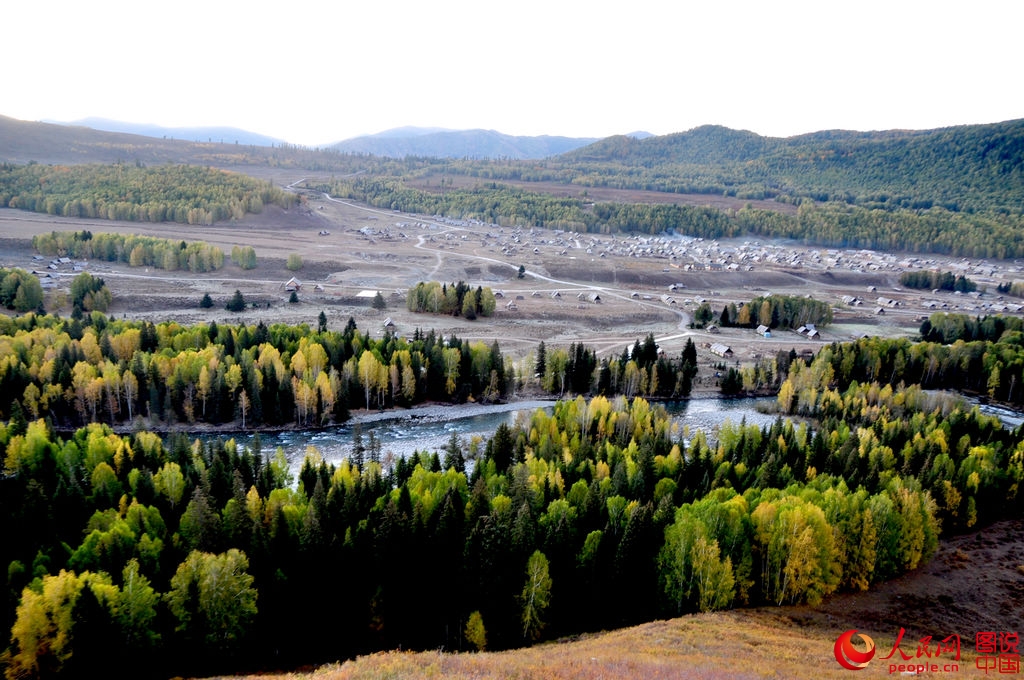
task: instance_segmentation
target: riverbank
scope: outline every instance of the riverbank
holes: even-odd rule
[[[448,422],[456,418],[467,418],[477,416],[551,407],[557,401],[553,399],[547,400],[530,399],[521,401],[513,401],[491,404],[468,403],[460,404],[429,404],[403,409],[394,408],[380,411],[366,410],[351,412],[350,419],[341,424],[345,426],[356,424],[377,423],[391,421],[413,421],[419,423]]]

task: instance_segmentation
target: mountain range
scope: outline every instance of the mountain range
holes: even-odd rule
[[[56,121],[42,121],[59,125],[84,127],[100,131],[131,134],[149,137],[196,142],[239,144],[263,146],[279,146],[286,143],[282,140],[233,127],[165,127],[156,125],[117,121],[103,118],[90,117],[67,123]]]
[[[322,147],[343,152],[397,158],[409,156],[424,157],[485,159],[537,159],[550,157],[589,145],[600,138],[553,136],[515,136],[484,129],[460,130],[406,126],[348,139]],[[287,145],[284,140],[232,127],[167,127],[91,117],[70,122],[42,121],[51,124],[92,129],[96,131],[137,135],[164,140],[179,140],[191,142],[236,144],[272,147]],[[649,137],[651,133],[633,132],[625,136],[636,139]]]
[[[371,135],[357,137],[334,144],[330,148],[347,153],[355,153],[398,158],[410,156],[425,157],[488,159],[539,159],[557,155],[592,144],[598,138],[577,138],[557,136],[511,136],[492,130],[453,130],[430,128],[402,127]]]

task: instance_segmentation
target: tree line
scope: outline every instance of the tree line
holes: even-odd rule
[[[624,347],[620,355],[598,360],[595,351],[583,343],[571,343],[567,349],[557,348],[548,349],[543,341],[539,343],[533,364],[534,374],[543,390],[560,398],[570,395],[624,396],[631,399],[636,396],[658,399],[681,399],[689,396],[697,369],[696,347],[689,338],[679,357],[669,357],[660,350],[652,334],[648,334],[642,342],[637,338],[633,346]]]
[[[469,320],[475,319],[479,316],[488,317],[493,315],[496,303],[495,295],[489,287],[478,286],[475,290],[469,285],[461,281],[451,284],[433,281],[418,283],[407,291],[407,309],[412,312],[426,312],[445,315],[460,316]]]
[[[762,325],[772,328],[788,328],[793,329],[808,325],[825,326],[833,321],[833,312],[830,304],[805,296],[770,295],[754,297],[749,303],[731,303],[724,305],[720,314],[715,314],[708,302],[702,302],[694,312],[694,324],[702,328],[712,322],[716,322],[722,327],[740,327],[753,328]]]
[[[135,267],[146,266],[170,271],[179,270],[201,273],[220,269],[224,262],[224,255],[220,248],[201,242],[189,242],[129,234],[101,233],[94,234],[89,229],[76,232],[54,232],[34,236],[31,243],[38,253],[51,257],[67,257],[86,260],[91,259],[109,262],[120,262]]]
[[[110,319],[98,311],[69,319],[31,314],[16,318],[0,317],[0,417],[46,418],[56,427],[69,430],[97,420],[115,425],[130,424],[140,417],[154,424],[239,424],[243,427],[327,424],[346,420],[350,408],[388,408],[432,401],[498,400],[506,394],[513,376],[497,343],[472,342],[418,331],[410,341],[390,335],[375,340],[360,332],[351,318],[344,331],[328,331],[323,314],[315,331],[306,325],[250,325],[153,323]]]
[[[44,294],[40,281],[36,276],[20,268],[0,268],[0,302],[6,309],[15,311],[20,313],[32,311],[43,311]]]
[[[977,328],[965,317],[938,314],[921,324],[923,333],[931,341],[915,342],[905,339],[864,338],[853,343],[831,345],[823,353],[831,364],[832,375],[843,385],[853,380],[862,383],[878,382],[894,388],[901,384],[916,385],[928,390],[949,390],[987,397],[1014,406],[1024,405],[1024,348],[1022,331],[1012,329],[1020,325],[1019,321],[1005,317],[984,317]],[[1005,324],[1010,330],[1000,331],[997,342],[983,338]],[[979,338],[970,340],[958,337],[975,332]]]
[[[909,288],[920,289],[927,289],[963,292],[971,292],[976,290],[977,286],[975,282],[963,275],[955,275],[951,272],[945,272],[921,270],[917,271],[904,271],[899,278],[900,284]]]
[[[362,176],[315,185],[314,189],[391,210],[477,219],[505,226],[524,225],[589,233],[676,233],[711,239],[737,237],[742,235],[797,239],[805,244],[846,248],[862,248],[1002,259],[1022,256],[1018,235],[1024,230],[1024,217],[1019,212],[999,211],[969,212],[938,206],[912,208],[868,206],[833,200],[801,200],[795,214],[746,206],[739,210],[721,210],[707,206],[640,203],[594,202],[586,198],[561,197],[493,182],[435,193],[411,188],[399,177]]]
[[[270,183],[241,174],[206,167],[183,165],[166,165],[151,167],[124,164],[55,166],[37,164],[17,165],[0,163],[0,206],[68,217],[145,222],[172,222],[209,225],[221,220],[240,219],[247,213],[260,213],[265,205],[274,204],[288,209],[296,204],[297,197],[274,186]]]

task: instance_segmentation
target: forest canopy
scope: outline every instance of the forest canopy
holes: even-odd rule
[[[121,262],[133,267],[146,266],[170,271],[179,270],[201,273],[220,269],[224,262],[224,253],[217,247],[201,242],[188,242],[131,234],[99,233],[84,230],[76,232],[54,232],[33,236],[32,245],[40,254],[52,257],[69,257],[79,259],[94,259],[109,262]]]
[[[186,224],[210,225],[217,221],[242,218],[246,213],[260,213],[268,203],[287,208],[296,204],[297,197],[274,186],[270,183],[244,175],[211,168],[185,165],[168,165],[152,167],[126,164],[53,166],[37,164],[17,165],[0,163],[0,206],[14,208],[67,217],[79,217],[144,222],[176,222]]]

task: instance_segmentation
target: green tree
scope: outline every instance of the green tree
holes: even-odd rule
[[[193,551],[179,566],[170,583],[170,590],[163,596],[168,607],[177,620],[177,630],[192,639],[201,642],[211,649],[223,651],[233,648],[244,636],[257,612],[257,592],[253,585],[254,578],[248,573],[249,564],[246,554],[234,548],[225,553],[215,554]]]
[[[72,280],[71,292],[72,305],[85,311],[95,311],[106,312],[112,300],[112,296],[103,279],[92,275],[87,272],[83,272]]]
[[[303,266],[303,260],[300,254],[292,253],[287,256],[287,262],[286,266],[289,271],[299,271]]]
[[[299,299],[296,291],[292,291],[289,298],[289,303],[294,304],[299,302]]]
[[[244,297],[240,291],[237,288],[232,297],[228,302],[225,307],[228,311],[235,312],[239,312],[244,311],[246,304]]]
[[[377,291],[372,301],[371,305],[373,309],[380,310],[384,310],[388,307],[385,299],[379,290]]]
[[[696,326],[703,327],[712,321],[713,317],[713,312],[710,305],[705,302],[700,305],[695,312],[694,317],[694,323]]]
[[[485,651],[487,642],[486,632],[482,617],[479,611],[475,611],[470,614],[464,632],[465,639],[476,648],[477,651]]]
[[[200,303],[200,307],[204,309],[209,309],[213,307],[213,301],[209,293],[204,293]]]
[[[245,247],[234,246],[232,249],[231,260],[241,268],[245,270],[254,269],[257,265],[257,259],[255,251],[251,246],[243,246]]]
[[[528,559],[526,569],[526,581],[520,595],[522,632],[524,638],[530,640],[537,640],[546,624],[542,618],[550,604],[552,583],[549,573],[549,563],[545,555],[537,549]]]
[[[524,279],[526,274],[526,270],[524,265],[520,265],[518,269],[517,279]]]
[[[165,496],[173,508],[179,503],[184,493],[185,487],[185,480],[180,465],[174,462],[166,462],[158,472],[153,477],[153,483],[155,491]]]
[[[153,631],[152,626],[157,614],[157,607],[160,597],[151,586],[149,580],[139,572],[139,565],[137,559],[131,559],[122,572],[122,586],[118,596],[115,617],[122,633],[125,644],[130,648],[145,650],[151,647],[157,642],[159,635]]]

